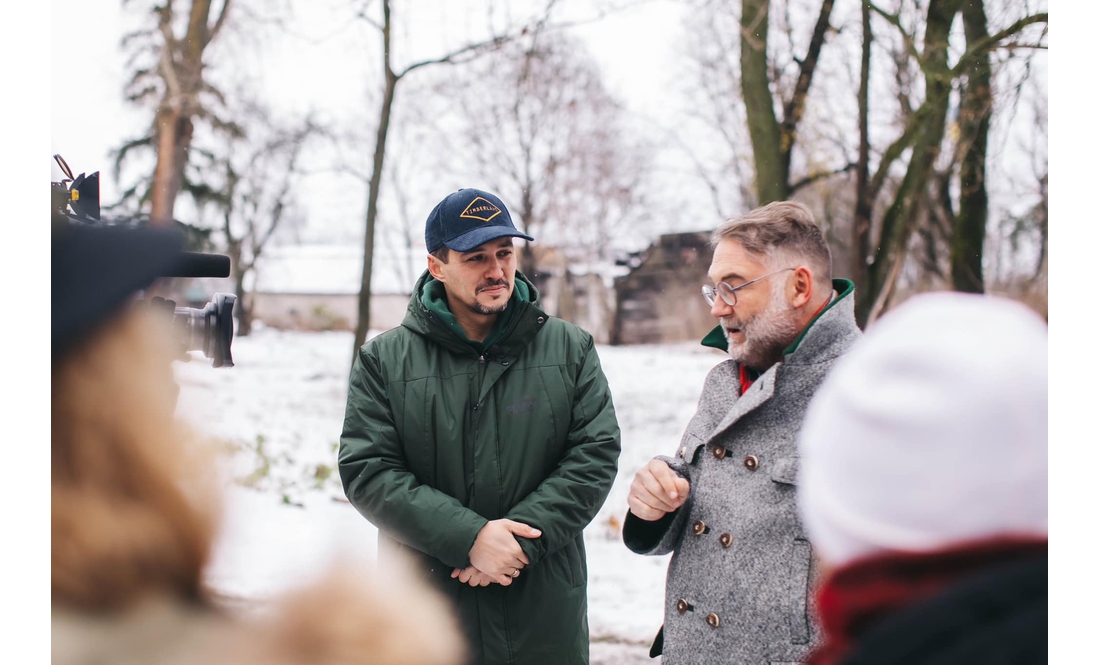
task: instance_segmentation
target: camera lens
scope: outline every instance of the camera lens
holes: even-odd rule
[[[237,297],[232,294],[217,293],[209,303],[202,309],[178,307],[174,310],[174,323],[180,331],[181,341],[187,351],[201,350],[206,357],[213,359],[213,367],[230,367],[234,365],[231,353],[233,330],[232,311]]]

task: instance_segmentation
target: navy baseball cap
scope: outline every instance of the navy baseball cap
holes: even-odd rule
[[[444,246],[459,252],[466,252],[494,239],[507,236],[518,237],[530,241],[534,239],[516,229],[504,204],[496,195],[478,189],[464,188],[450,194],[437,204],[428,217],[425,230],[425,244],[429,253],[434,252]]]

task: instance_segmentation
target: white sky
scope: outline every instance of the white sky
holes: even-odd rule
[[[123,56],[118,46],[125,27],[135,24],[117,2],[87,2],[83,0],[54,0],[52,35],[57,53],[71,54],[71,58],[53,58],[51,77],[53,98],[60,101],[51,108],[51,149],[62,154],[75,172],[100,170],[103,202],[116,200],[119,190],[110,173],[110,154],[126,137],[135,136],[149,123],[148,114],[127,106],[121,97],[125,80]],[[312,107],[339,117],[359,116],[373,125],[376,105],[372,88],[377,85],[378,51],[375,36],[349,19],[349,3],[325,0],[309,3],[296,2],[294,26],[270,43],[252,31],[246,39],[251,43],[235,48],[248,68],[259,73],[263,91],[277,106],[302,111]],[[667,88],[675,69],[683,6],[665,0],[648,3],[576,28],[604,69],[608,88],[634,109],[659,116],[668,107]],[[464,6],[482,4],[419,0],[415,3],[395,3],[394,19],[399,30],[394,41],[395,67],[444,52],[462,43],[466,35],[484,34],[482,14],[459,11]],[[572,2],[559,7],[568,21],[593,17],[586,3]],[[416,74],[401,84],[395,113],[401,113],[402,95]],[[364,169],[369,162],[369,154],[363,156]],[[365,192],[354,199],[365,202]],[[215,45],[227,41],[224,34]],[[325,215],[323,209],[311,213]]]

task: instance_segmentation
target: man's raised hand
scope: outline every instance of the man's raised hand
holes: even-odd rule
[[[690,490],[689,482],[674,472],[664,461],[653,459],[635,475],[630,488],[627,501],[631,512],[640,519],[647,521],[655,521],[682,506],[688,497]]]

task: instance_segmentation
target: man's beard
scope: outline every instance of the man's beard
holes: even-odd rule
[[[736,344],[729,342],[728,353],[734,361],[759,371],[763,371],[782,359],[782,351],[792,343],[801,330],[792,307],[787,303],[782,281],[773,288],[770,300],[765,310],[746,320],[740,321],[733,317],[722,317],[721,322],[724,331],[733,328],[740,329],[745,341]]]
[[[475,291],[475,299],[469,308],[472,312],[483,315],[489,315],[501,313],[507,309],[509,298],[497,305],[485,305],[476,300],[476,295],[485,289],[497,286],[509,287],[508,280],[501,280],[490,280],[484,283],[478,285]]]

